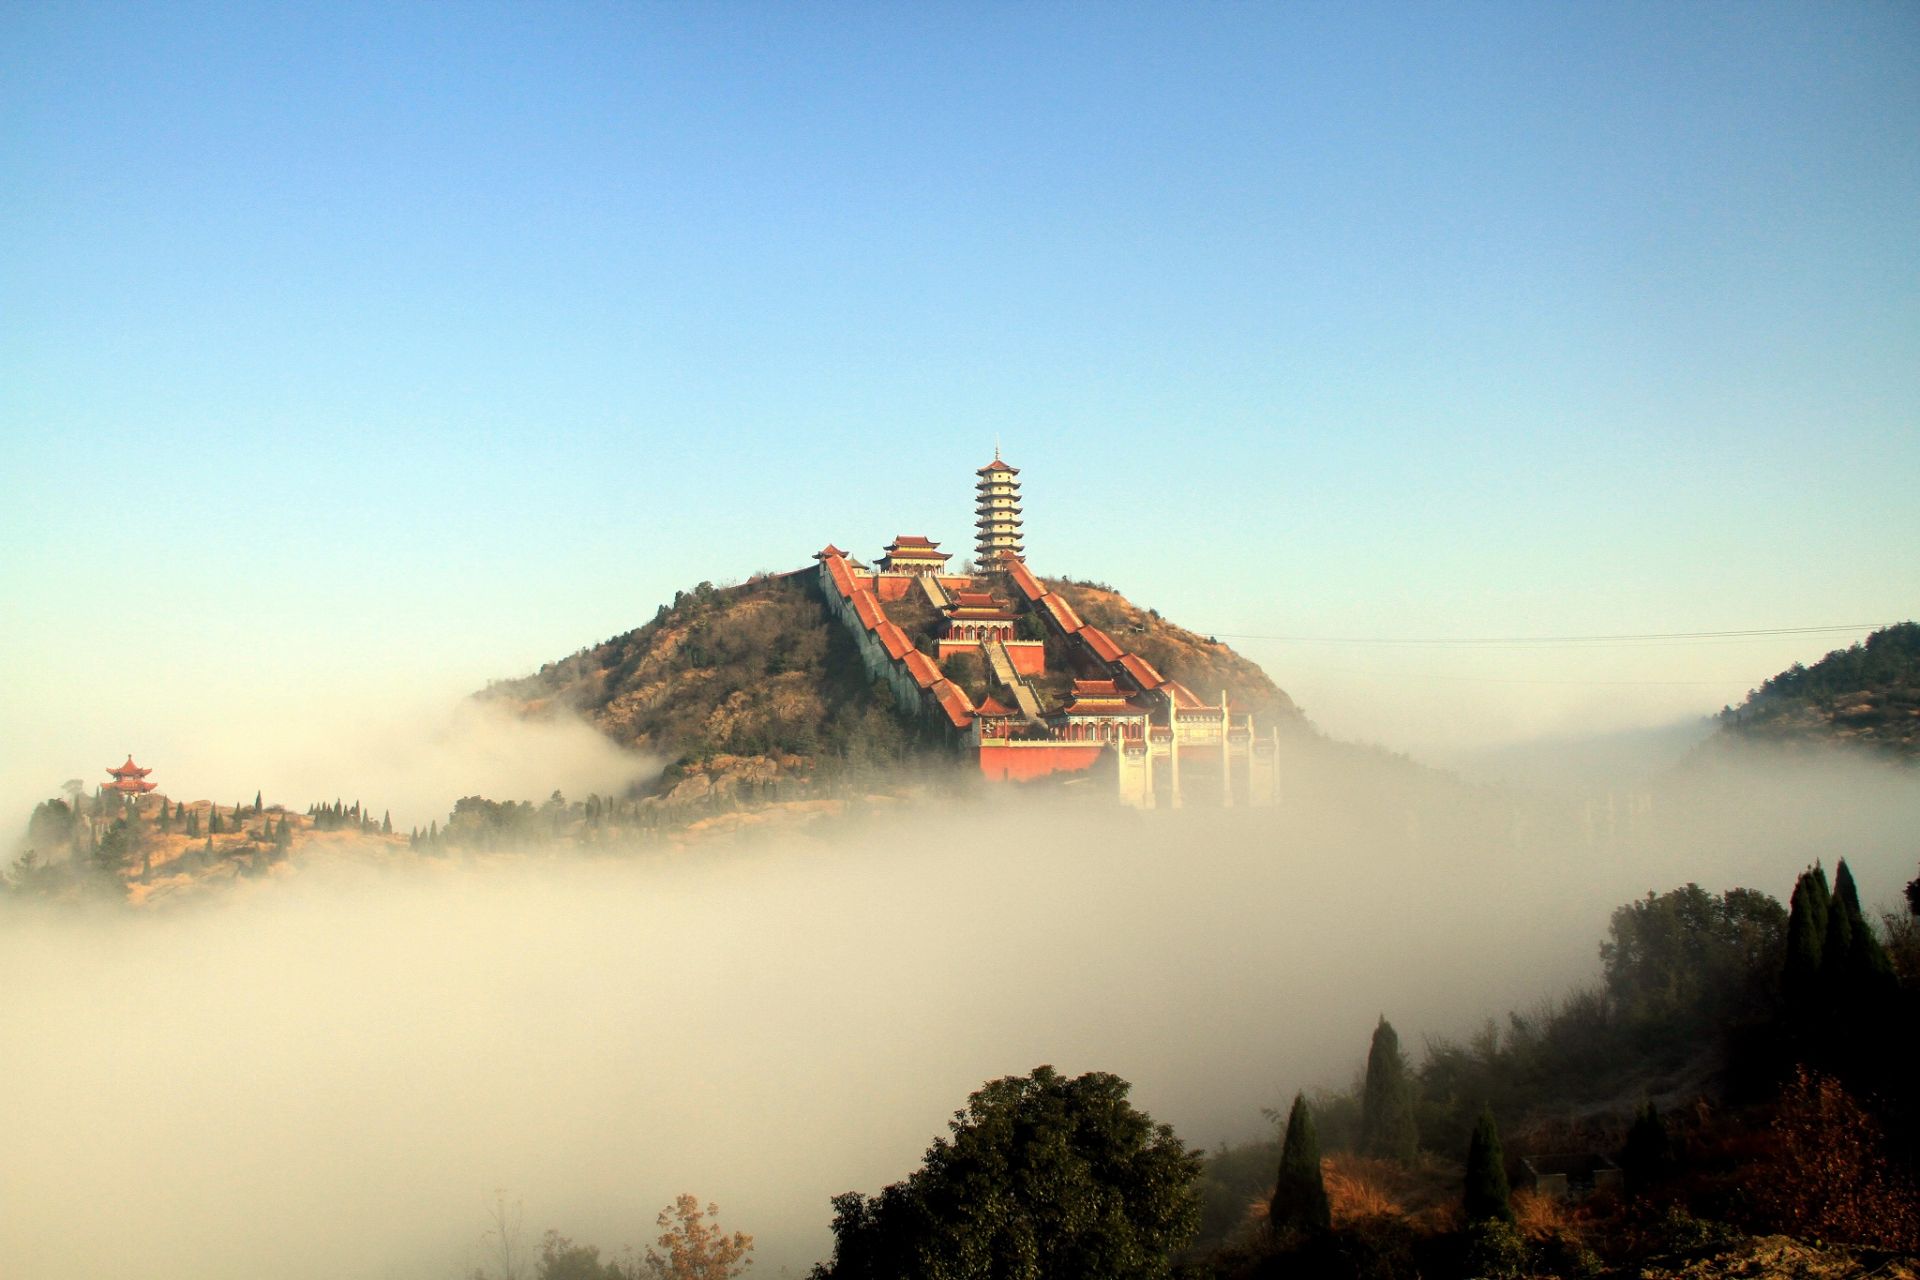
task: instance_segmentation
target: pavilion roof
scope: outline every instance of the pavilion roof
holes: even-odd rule
[[[1116,681],[1111,679],[1095,679],[1075,678],[1071,688],[1072,695],[1077,698],[1088,697],[1125,698],[1129,696],[1126,691],[1120,689]]]
[[[1012,466],[996,456],[994,460],[982,468],[977,469],[976,474],[983,476],[993,472],[1003,472],[1011,474],[1018,474],[1018,469]]]
[[[983,717],[1009,717],[1018,714],[1015,709],[1004,706],[990,694],[986,699],[977,705],[976,710],[977,714]]]
[[[812,557],[817,560],[835,556],[845,558],[849,553],[830,543],[823,549]]]
[[[938,547],[939,543],[922,536],[897,535],[887,548],[890,551],[897,549],[920,549],[931,550]]]
[[[143,768],[136,765],[129,754],[124,764],[116,767],[110,767],[105,771],[117,778],[136,777],[144,777],[154,770],[148,768]]]

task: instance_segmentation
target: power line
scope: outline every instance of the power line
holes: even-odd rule
[[[1255,640],[1283,643],[1370,646],[1536,646],[1567,645],[1588,646],[1653,644],[1735,640],[1838,633],[1856,633],[1893,624],[1870,622],[1816,626],[1739,629],[1714,631],[1546,636],[1470,637],[1373,637],[1273,635],[1247,633],[1207,632],[1216,638]]]

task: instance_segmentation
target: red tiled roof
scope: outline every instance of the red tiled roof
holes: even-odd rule
[[[1077,678],[1072,683],[1071,694],[1076,697],[1114,697],[1123,698],[1129,696],[1119,688],[1116,681],[1109,679],[1087,679]]]
[[[916,649],[906,654],[903,660],[910,675],[921,689],[930,688],[942,679],[937,667],[931,659]]]
[[[966,728],[973,720],[973,706],[964,691],[950,681],[941,679],[932,687],[931,692],[955,728]]]
[[[1015,709],[1004,706],[990,694],[976,709],[978,715],[982,717],[1009,717],[1017,714]]]
[[[862,588],[853,592],[852,599],[857,616],[867,629],[873,630],[886,620],[885,616],[872,592]]]
[[[913,649],[913,645],[897,625],[889,620],[882,622],[875,630],[876,635],[890,657],[896,660],[903,658],[905,654]]]
[[[1089,645],[1102,661],[1112,663],[1118,661],[1124,652],[1111,638],[1098,628],[1086,625],[1078,633],[1083,641]]]
[[[1135,654],[1126,652],[1119,660],[1121,666],[1139,685],[1144,690],[1153,690],[1166,683],[1165,678],[1149,663]]]
[[[143,777],[152,772],[151,768],[142,768],[136,765],[129,754],[124,764],[117,767],[109,767],[106,771],[117,778],[134,777]]]
[[[1018,470],[997,457],[984,467],[977,469],[976,474],[983,475],[996,471],[1003,471],[1008,473],[1017,474]]]
[[[823,550],[815,554],[813,558],[817,560],[835,556],[845,558],[848,553],[840,549],[836,545],[829,543]]]
[[[826,561],[831,582],[842,597],[851,597],[855,589],[852,573],[844,559],[830,556]]]
[[[898,535],[889,546],[888,551],[897,548],[923,548],[930,549],[935,548],[940,544],[923,536]]]
[[[1007,570],[1024,597],[1030,602],[1037,602],[1048,593],[1024,563],[1016,557],[1010,560],[1002,558]]]
[[[1039,604],[1047,611],[1061,631],[1067,634],[1073,634],[1081,630],[1084,625],[1069,603],[1059,596],[1049,594],[1039,599]]]
[[[952,593],[952,599],[955,606],[970,607],[1000,607],[1004,604],[988,591],[960,590]]]

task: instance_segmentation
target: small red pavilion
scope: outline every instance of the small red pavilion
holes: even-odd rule
[[[102,790],[128,796],[138,796],[155,790],[157,785],[143,780],[153,770],[137,766],[129,755],[123,766],[111,767],[107,770],[114,780],[102,786]]]

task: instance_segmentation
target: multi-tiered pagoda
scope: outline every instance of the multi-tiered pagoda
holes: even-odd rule
[[[977,471],[977,521],[976,563],[983,570],[994,569],[1005,555],[1021,556],[1025,552],[1022,538],[1018,470],[1002,460],[996,447],[994,461]]]
[[[157,785],[144,780],[153,770],[137,766],[129,755],[124,764],[107,770],[114,780],[102,786],[102,792],[111,792],[130,797],[136,797],[155,790]]]

